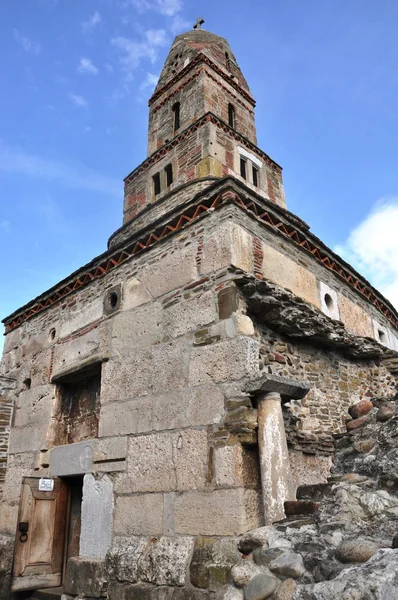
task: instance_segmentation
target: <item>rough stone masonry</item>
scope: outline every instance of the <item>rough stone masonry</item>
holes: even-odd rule
[[[375,398],[395,396],[397,386],[398,314],[385,298],[314,235],[306,223],[286,209],[281,167],[257,146],[253,96],[226,40],[198,28],[176,37],[149,105],[148,157],[126,177],[122,227],[113,234],[104,253],[5,319],[6,338],[0,376],[0,468],[9,450],[0,511],[0,598],[19,597],[24,591],[63,586],[64,600],[83,598],[182,600],[292,598],[298,577],[305,587],[297,598],[337,598],[345,584],[340,577],[335,596],[317,596],[318,576],[307,574],[306,553],[319,542],[311,540],[303,552],[291,552],[292,540],[282,541],[270,555],[264,544],[252,561],[242,564],[242,555],[253,551],[238,544],[237,537],[259,527],[271,533],[287,512],[313,510],[313,497],[297,504],[297,487],[305,485],[314,492],[329,480],[335,436],[346,430],[349,406]],[[341,538],[331,529],[329,546],[334,548]],[[334,563],[325,579],[338,575]],[[377,554],[378,568],[389,557]]]

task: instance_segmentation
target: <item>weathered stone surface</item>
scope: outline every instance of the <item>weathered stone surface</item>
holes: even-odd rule
[[[379,357],[384,352],[378,343],[368,338],[360,338],[349,333],[341,322],[333,320],[320,312],[314,307],[289,291],[269,281],[260,281],[244,277],[241,282],[242,290],[248,304],[248,314],[256,316],[256,321],[269,326],[282,333],[286,333],[291,337],[298,339],[315,340],[317,344],[338,349],[346,355],[353,357]]]
[[[115,503],[114,530],[114,535],[160,535],[163,531],[163,494],[142,494],[134,496],[118,496]]]
[[[373,405],[371,401],[366,399],[365,399],[351,406],[348,410],[348,411],[350,415],[353,419],[358,419],[358,418],[366,415],[373,409]]]
[[[9,598],[12,568],[13,557],[14,547],[14,538],[4,535],[0,535],[0,598]]]
[[[276,537],[278,537],[275,527],[271,526],[267,526],[263,527],[260,527],[247,532],[239,538],[238,547],[241,552],[245,554],[249,554],[257,548],[262,548],[266,549],[270,545],[272,545]]]
[[[362,427],[366,424],[367,420],[367,416],[363,416],[356,419],[352,420],[347,423],[347,431],[353,431]]]
[[[244,600],[264,600],[270,597],[276,589],[279,583],[279,580],[265,573],[254,576],[249,583],[245,589],[244,594]]]
[[[153,539],[147,547],[139,560],[138,570],[139,574],[139,579],[158,585],[183,586],[186,582],[189,561],[194,542],[193,538],[183,537],[172,538],[168,537],[161,537],[159,540]]]
[[[210,291],[203,294],[198,297],[194,297],[176,304],[165,310],[164,319],[166,333],[173,338],[184,334],[188,332],[210,324],[216,320],[216,311],[214,293]]]
[[[188,284],[197,278],[197,273],[196,254],[197,250],[196,245],[192,244],[189,246],[167,255],[161,261],[145,266],[140,276],[140,280],[143,285],[154,298],[157,298],[172,290]]]
[[[231,586],[227,586],[229,587],[224,591],[224,595],[222,596],[222,600],[243,600],[243,592]]]
[[[140,281],[135,277],[131,277],[126,281],[124,285],[123,296],[123,301],[122,306],[123,310],[129,310],[137,307],[150,301],[151,297]]]
[[[190,385],[194,386],[213,383],[217,383],[230,380],[238,380],[243,377],[253,375],[258,372],[258,342],[249,338],[243,337],[229,341],[226,341],[202,347],[194,348],[191,353],[190,363],[189,380]]]
[[[59,476],[59,477],[84,474],[92,471],[93,463],[93,441],[85,441],[72,444],[60,446],[53,448],[50,452],[50,472],[51,476]]]
[[[235,585],[239,588],[244,588],[249,582],[253,577],[263,572],[263,569],[248,559],[234,566],[231,571],[233,581]]]
[[[254,525],[261,523],[262,515],[258,491],[238,488],[236,489],[216,490],[211,493],[205,492],[183,492],[176,497],[175,506],[175,533],[191,535],[239,535]]]
[[[398,550],[379,550],[367,563],[344,570],[332,581],[327,581],[310,585],[298,585],[293,600],[334,600],[341,598],[360,600],[383,600],[398,597]]]
[[[307,269],[298,264],[293,260],[264,242],[262,245],[263,255],[262,273],[264,278],[280,285],[289,290],[301,298],[320,308],[320,303],[318,294],[316,277]]]
[[[151,302],[128,311],[123,311],[113,317],[111,329],[111,339],[112,353],[117,356],[124,356],[129,354],[132,348],[144,348],[156,344],[161,341],[164,335],[163,314],[162,305],[157,302]]]
[[[389,404],[385,404],[381,406],[380,407],[377,414],[377,421],[379,421],[383,422],[387,421],[394,416],[396,412],[396,408],[395,403],[391,403]]]
[[[181,389],[185,386],[188,372],[184,359],[184,344],[178,341],[168,344],[159,344],[150,348],[138,349],[120,359],[114,359],[104,364],[102,368],[101,391],[101,402],[105,403],[111,401],[126,400],[150,394],[163,394],[168,391]]]
[[[347,563],[360,563],[365,562],[371,558],[379,549],[379,545],[369,540],[355,538],[355,539],[343,541],[336,550],[336,557],[340,562]]]
[[[260,471],[258,461],[258,454],[250,449],[246,448],[240,444],[234,444],[234,445],[218,447],[214,451],[215,479],[215,485],[222,487],[248,487],[259,488],[260,482]]]
[[[253,245],[252,236],[241,227],[233,223],[224,223],[217,227],[216,231],[208,236],[204,244],[203,257],[200,269],[201,274],[206,274],[225,267],[234,266],[246,272],[251,272],[253,267]]]
[[[206,483],[207,469],[207,432],[203,430],[184,430],[179,433],[175,432],[159,433],[129,438],[126,473],[119,477],[116,490],[123,493],[134,492],[145,492],[176,491],[194,489],[203,489]]]
[[[294,579],[288,579],[283,581],[274,594],[273,599],[276,600],[293,600],[294,593],[296,589],[297,585]]]
[[[138,581],[138,562],[144,550],[149,542],[148,538],[137,536],[129,536],[128,538],[124,537],[116,537],[113,544],[106,557],[106,570],[109,580],[117,580],[123,582],[127,582],[134,583]]]
[[[101,407],[99,430],[101,435],[122,435],[128,433],[143,433],[151,431],[156,431],[176,429],[206,425],[220,422],[224,413],[224,397],[222,391],[215,385],[208,385],[195,388],[180,390],[171,393],[137,399],[125,402],[113,402]],[[167,412],[163,409],[167,405]]]
[[[82,520],[80,538],[80,557],[96,559],[104,559],[112,543],[113,529],[113,515],[114,501],[113,484],[111,480],[107,475],[94,477],[91,473],[84,475],[82,509]]]
[[[231,567],[241,560],[241,556],[237,548],[236,538],[228,538],[198,537],[195,540],[195,545],[190,566],[190,579],[193,586],[200,588],[207,588],[211,589],[218,588],[222,585],[231,582]]]
[[[304,574],[305,570],[303,560],[301,555],[293,552],[286,552],[273,559],[269,564],[269,568],[272,572],[284,577],[295,578],[300,578]]]
[[[254,562],[258,565],[262,565],[266,566],[275,559],[284,553],[284,549],[276,547],[272,548],[267,548],[267,545],[262,547],[256,548],[253,552],[253,558]]]
[[[75,557],[68,560],[64,583],[65,592],[73,596],[80,594],[94,598],[100,598],[103,594],[104,586],[106,582],[106,576],[105,563],[101,560],[87,559],[79,557]]]

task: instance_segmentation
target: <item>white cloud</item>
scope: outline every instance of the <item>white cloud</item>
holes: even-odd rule
[[[145,77],[140,86],[140,91],[143,92],[154,91],[152,90],[156,87],[159,77],[159,75],[151,74],[153,73],[148,72]]]
[[[68,188],[85,190],[98,192],[114,196],[120,196],[121,192],[121,185],[119,181],[111,179],[81,164],[70,165],[50,159],[30,154],[18,148],[6,145],[0,138],[0,173],[6,173],[17,174],[29,177],[51,181],[55,181]]]
[[[143,12],[151,9],[156,11],[163,15],[173,17],[182,10],[183,4],[182,0],[131,0],[131,4],[140,12]]]
[[[192,28],[192,23],[189,21],[185,19],[178,14],[173,17],[172,22],[170,28],[173,34],[176,35],[180,33],[185,32],[191,28]]]
[[[0,231],[7,233],[11,230],[11,225],[9,221],[5,219],[1,219],[3,220],[0,220]]]
[[[86,21],[83,22],[81,26],[82,26],[82,30],[86,32],[92,32],[95,28],[102,20],[100,13],[96,10],[93,15]]]
[[[40,53],[40,45],[37,43],[22,35],[18,30],[14,29],[13,31],[16,42],[22,47],[25,52],[36,55]]]
[[[398,224],[398,197],[378,202],[373,210],[350,234],[346,241],[334,249],[357,269],[398,308],[398,236],[397,232]]]
[[[158,48],[168,44],[167,33],[164,29],[152,29],[144,32],[144,38],[138,41],[123,37],[112,38],[111,42],[115,48],[119,51],[119,59],[122,69],[130,75],[133,70],[138,67],[141,61],[148,58],[153,64],[158,56]]]
[[[71,94],[70,92],[69,97],[75,105],[79,107],[86,108],[88,107],[88,103],[86,99],[83,96],[72,93]]]
[[[94,74],[94,75],[98,74],[99,70],[93,63],[91,59],[82,57],[84,58],[81,58],[78,67],[78,71],[81,73],[87,73]]]

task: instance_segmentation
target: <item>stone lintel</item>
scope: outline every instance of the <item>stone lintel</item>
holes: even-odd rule
[[[69,378],[74,378],[72,377],[81,371],[93,369],[100,366],[102,362],[105,362],[109,360],[109,355],[106,353],[100,353],[92,356],[85,360],[79,362],[64,369],[61,369],[54,373],[51,378],[51,383],[56,383],[63,382]]]
[[[245,390],[256,396],[263,396],[268,393],[275,392],[280,394],[283,402],[293,399],[301,399],[305,397],[311,388],[311,385],[307,382],[298,382],[285,377],[272,375],[265,375],[265,376],[249,385]]]
[[[93,467],[93,442],[88,440],[83,442],[60,446],[53,448],[50,455],[50,473],[52,477],[58,476],[59,477],[65,476],[82,475],[91,472]]]

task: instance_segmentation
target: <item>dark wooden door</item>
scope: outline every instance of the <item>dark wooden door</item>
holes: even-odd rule
[[[68,497],[68,489],[66,484],[58,478],[54,479],[54,487],[52,491],[39,491],[39,478],[24,477],[22,484],[15,548],[12,587],[12,591],[56,587],[61,585],[66,525]]]

